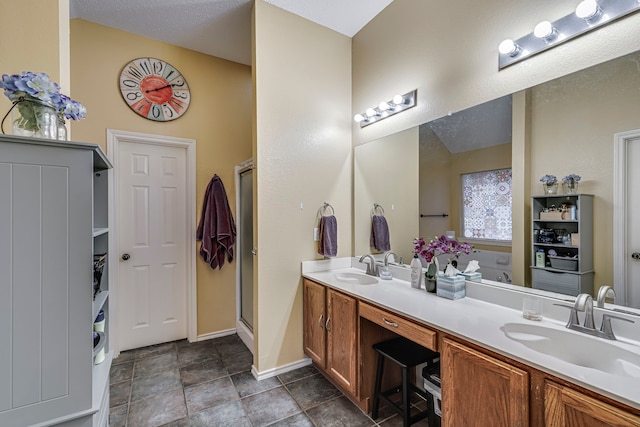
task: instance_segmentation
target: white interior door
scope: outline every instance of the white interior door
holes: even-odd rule
[[[640,191],[640,170],[637,166],[640,161],[640,129],[615,134],[614,169],[614,238],[613,251],[614,287],[616,294],[615,303],[640,309],[640,220]]]
[[[118,278],[118,337],[120,351],[179,339],[187,337],[187,243],[188,239],[187,206],[186,149],[145,143],[119,142],[117,163],[118,175],[118,199],[117,204],[119,273]]]
[[[640,164],[640,137],[638,137],[627,141],[627,184],[626,189],[627,205],[626,222],[627,234],[626,255],[627,259],[626,278],[626,294],[627,300],[626,305],[631,307],[640,308],[640,199],[640,169],[636,166]]]

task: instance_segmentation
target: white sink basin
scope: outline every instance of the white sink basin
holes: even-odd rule
[[[518,323],[507,323],[500,328],[506,337],[540,353],[545,354],[572,364],[597,370],[613,375],[628,377],[640,378],[640,349],[638,353],[627,350],[609,341],[566,329],[558,329],[538,325]]]
[[[335,279],[341,282],[350,284],[367,285],[375,284],[379,283],[378,279],[374,276],[358,273],[344,272],[342,273],[335,273]]]

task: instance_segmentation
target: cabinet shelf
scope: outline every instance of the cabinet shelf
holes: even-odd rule
[[[107,291],[101,291],[96,295],[94,300],[93,301],[92,319],[96,320],[95,319],[98,315],[99,311],[102,309],[108,298],[109,292]]]
[[[531,267],[533,288],[573,295],[593,292],[593,205],[594,195],[582,194],[574,195],[556,195],[532,196],[531,211],[531,247],[532,263]],[[552,251],[577,257],[577,263],[572,264],[578,271],[553,268],[547,265],[555,259],[548,257],[555,256]],[[565,203],[571,206],[571,217],[576,219],[561,219],[558,214],[555,219],[540,219],[545,211]],[[571,235],[571,244],[556,242],[555,234],[563,232]],[[535,242],[543,232],[553,243]],[[553,229],[548,234],[545,229]]]
[[[93,237],[97,237],[104,234],[108,233],[109,229],[107,228],[93,228]]]
[[[113,352],[111,351],[105,354],[105,358],[102,363],[93,366],[92,403],[92,409],[96,411],[100,410],[101,403],[105,392],[108,386],[110,368],[112,363],[113,356]]]
[[[545,271],[556,273],[564,273],[576,275],[582,275],[591,274],[595,271],[591,270],[585,271],[575,271],[559,269],[548,267],[544,267],[530,266],[531,269]]]
[[[564,248],[575,249],[579,249],[579,246],[572,245],[568,245],[561,243],[533,243],[534,246],[546,247],[553,248]]]

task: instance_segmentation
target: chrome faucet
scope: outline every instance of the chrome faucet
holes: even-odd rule
[[[606,285],[600,287],[599,290],[597,298],[597,307],[600,308],[604,308],[605,301],[606,297],[610,297],[614,299],[615,299],[616,296],[615,291],[611,286]]]
[[[360,257],[359,262],[364,264],[367,258],[369,259],[369,263],[367,263],[367,267],[366,272],[367,275],[378,276],[378,269],[374,259],[372,255],[370,254],[365,254]]]
[[[586,293],[580,293],[576,298],[574,305],[574,309],[577,311],[584,311],[585,315],[583,325],[584,328],[591,329],[595,329],[595,325],[593,315],[593,299],[591,295]]]
[[[388,266],[389,262],[389,257],[392,256],[393,256],[394,261],[396,261],[398,257],[397,254],[391,251],[387,251],[384,257],[384,266]]]
[[[566,326],[569,329],[588,334],[594,336],[611,340],[616,340],[611,325],[611,320],[614,319],[635,323],[634,321],[624,318],[607,314],[603,314],[600,330],[595,329],[593,314],[593,299],[590,294],[582,293],[577,296],[573,307],[560,304],[554,304],[554,305],[567,308],[571,310],[569,320]],[[585,318],[582,326],[579,324],[578,311],[585,311]],[[606,289],[603,293],[606,294]]]

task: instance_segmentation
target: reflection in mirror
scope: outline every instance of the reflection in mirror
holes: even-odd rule
[[[640,274],[628,275],[624,283],[614,283],[613,261],[614,245],[621,245],[614,237],[614,175],[614,133],[640,130],[640,53],[634,53],[533,87],[517,96],[525,104],[512,108],[510,97],[498,100],[490,111],[494,118],[510,125],[512,110],[526,117],[514,116],[513,122],[524,123],[521,133],[510,138],[490,137],[501,126],[471,109],[459,112],[413,129],[356,147],[355,152],[356,175],[354,179],[354,241],[357,254],[368,253],[371,203],[386,197],[393,199],[403,192],[419,194],[416,208],[412,214],[405,212],[407,224],[392,242],[391,249],[407,258],[411,253],[411,241],[415,236],[431,237],[454,229],[459,236],[464,232],[460,224],[461,194],[460,174],[472,171],[501,169],[517,162],[520,174],[524,173],[524,183],[513,189],[514,194],[525,195],[525,206],[517,206],[524,214],[514,220],[520,222],[519,232],[513,235],[513,251],[524,251],[520,257],[525,263],[513,266],[513,276],[524,278],[517,285],[531,286],[530,268],[533,263],[530,195],[543,194],[539,178],[548,173],[560,178],[573,173],[581,176],[580,193],[594,195],[594,219],[593,240],[594,262],[594,297],[601,285],[616,285],[616,303],[640,308],[640,283],[636,283]],[[626,237],[627,243],[637,246],[621,248],[621,253],[640,252],[640,234],[631,229]],[[511,249],[507,246],[485,245],[473,242],[476,248],[499,253],[503,261]],[[415,166],[414,182],[419,182],[419,188],[414,190],[408,173],[412,166],[409,150],[420,159],[420,167]],[[390,141],[406,132],[419,143],[409,141],[404,151]],[[373,191],[371,184],[379,180],[390,185],[383,191],[384,184],[376,184],[379,194],[362,196]],[[365,156],[375,156],[374,151],[380,154],[375,165],[366,166]],[[488,145],[471,146],[470,141],[492,140]],[[396,173],[402,171],[402,178],[396,181],[389,171],[395,167]],[[396,203],[394,211],[385,206],[388,218],[391,211],[398,216],[400,205]],[[420,219],[419,214],[447,215]],[[640,212],[628,212],[627,218],[640,217]],[[397,225],[389,223],[392,240]],[[625,293],[627,301],[619,300],[619,293]],[[639,159],[628,168],[635,170]],[[637,187],[629,185],[630,195]],[[625,287],[625,292],[618,292],[621,286]]]
[[[418,159],[418,131],[416,127],[393,135],[355,147],[354,174],[354,219],[354,246],[355,254],[380,253],[371,247],[372,216],[374,204],[378,204],[381,208],[376,210],[377,215],[384,213],[389,231],[390,250],[402,257],[406,265],[410,262],[412,255],[412,244],[418,225]]]

